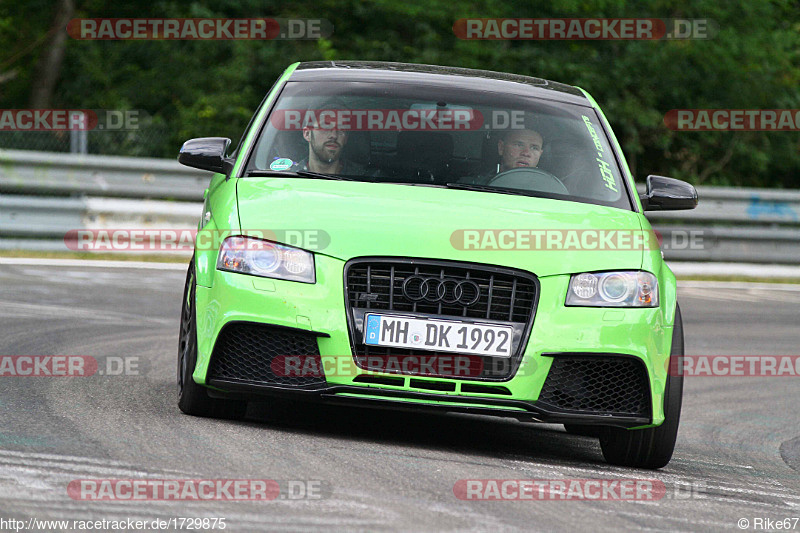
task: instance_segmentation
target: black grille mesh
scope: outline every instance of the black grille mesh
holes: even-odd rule
[[[227,325],[219,335],[211,358],[209,378],[229,381],[291,386],[302,386],[325,385],[326,381],[323,375],[316,335],[302,331],[259,324],[241,322]],[[303,365],[298,365],[304,372],[275,372],[272,364],[277,356],[302,356]],[[275,368],[282,368],[276,364]]]
[[[357,263],[350,266],[347,274],[348,292],[348,302],[353,307],[375,310],[401,311],[461,317],[477,318],[525,323],[531,318],[537,288],[531,279],[511,274],[490,272],[470,267],[376,262],[372,263]],[[416,274],[425,277],[447,278],[459,280],[471,280],[481,287],[481,296],[473,305],[415,302],[408,299],[403,295],[403,284],[406,279]]]
[[[580,357],[561,356],[555,357],[539,398],[539,402],[553,406],[561,410],[597,414],[610,414],[650,417],[650,389],[645,367],[641,362],[633,358],[602,356]]]

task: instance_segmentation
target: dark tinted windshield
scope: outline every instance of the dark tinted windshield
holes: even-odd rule
[[[360,180],[436,186],[469,187],[600,204],[631,209],[615,157],[594,110],[588,107],[545,100],[525,96],[457,89],[451,87],[357,82],[292,82],[287,84],[261,133],[244,175],[261,171],[284,172],[289,176],[304,171],[346,177]]]

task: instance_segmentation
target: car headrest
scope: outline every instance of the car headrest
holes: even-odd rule
[[[397,145],[397,162],[404,166],[419,168],[439,167],[446,164],[452,159],[454,146],[452,137],[448,133],[434,132],[419,132],[405,131],[398,134]]]
[[[574,140],[570,139],[560,138],[547,143],[538,166],[560,177],[565,177],[573,174],[578,170],[586,169],[587,163],[593,163],[592,150],[588,147],[576,145]]]
[[[268,151],[259,151],[256,155],[256,162],[257,168],[268,168],[271,162],[279,158],[286,158],[290,159],[294,162],[300,161],[308,156],[308,145],[302,136],[302,131],[298,131],[294,130],[290,131],[278,131],[273,142]]]
[[[496,172],[499,159],[499,155],[497,149],[497,135],[491,135],[487,132],[482,139],[481,152],[481,156],[478,171],[477,173],[482,175],[492,172]]]
[[[347,160],[366,166],[370,164],[370,154],[371,144],[370,133],[365,131],[354,131],[349,133],[347,142],[343,151],[343,157]]]

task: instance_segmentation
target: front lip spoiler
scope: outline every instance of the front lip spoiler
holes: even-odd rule
[[[521,421],[532,422],[609,426],[631,428],[652,424],[651,418],[621,415],[603,415],[579,412],[567,412],[542,403],[510,399],[449,395],[372,387],[340,385],[303,387],[274,385],[214,379],[208,382],[210,397],[229,399],[252,399],[256,396],[277,397],[299,400],[319,401],[332,404],[382,408],[398,410],[409,410],[441,412],[456,412],[515,418]],[[436,402],[427,404],[401,401],[406,399]],[[341,396],[342,393],[365,396]]]

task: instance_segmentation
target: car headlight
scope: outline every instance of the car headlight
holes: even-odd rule
[[[217,263],[217,270],[227,271],[263,277],[281,279],[309,283],[315,283],[315,267],[313,254],[301,249],[255,238],[236,236],[225,238],[220,250]]]
[[[614,307],[659,307],[657,278],[649,272],[635,271],[616,272],[582,273],[573,275],[570,281],[565,306]]]

